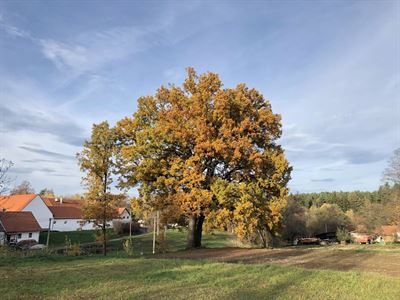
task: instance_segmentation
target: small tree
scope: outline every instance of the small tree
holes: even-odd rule
[[[336,232],[336,236],[337,238],[340,242],[344,242],[349,241],[351,237],[350,238],[350,233],[344,228],[338,228]]]
[[[336,231],[337,228],[346,226],[350,224],[351,222],[350,218],[340,209],[338,205],[334,204],[324,204],[320,207],[316,207],[314,206],[309,209],[307,221],[307,226],[309,234],[313,235],[328,232]]]
[[[292,197],[288,200],[287,206],[283,209],[282,231],[282,235],[283,239],[288,241],[292,241],[296,238],[307,235],[307,210],[296,198]]]
[[[10,194],[15,195],[30,194],[34,194],[35,192],[34,188],[31,186],[30,182],[29,182],[25,180],[19,185],[15,187],[11,190]]]
[[[55,197],[55,193],[54,193],[53,189],[43,188],[45,189],[42,189],[39,193],[40,196],[49,198],[53,198]]]
[[[394,152],[392,156],[388,161],[388,165],[383,174],[383,181],[386,182],[393,184],[400,184],[400,148],[399,148],[394,151]]]
[[[118,205],[124,196],[122,195],[115,195],[110,192],[112,183],[112,177],[115,167],[115,162],[113,158],[114,150],[114,132],[107,122],[93,125],[91,139],[86,141],[85,140],[83,152],[77,154],[78,161],[81,169],[87,175],[82,179],[87,188],[86,199],[83,209],[85,219],[92,221],[102,230],[103,238],[103,254],[106,255],[107,240],[106,231],[109,222],[117,217],[117,211]]]
[[[9,190],[9,186],[11,182],[11,178],[8,176],[8,172],[13,165],[13,163],[4,159],[1,159],[0,162],[0,195],[4,194]]]

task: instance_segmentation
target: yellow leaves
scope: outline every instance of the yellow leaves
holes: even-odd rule
[[[245,236],[267,226],[270,230],[279,223],[280,210],[287,195],[286,185],[290,177],[290,168],[282,150],[275,143],[281,134],[280,116],[273,113],[269,102],[256,89],[250,89],[244,84],[239,84],[234,88],[222,88],[222,83],[217,74],[209,73],[198,75],[193,68],[188,68],[186,79],[181,87],[174,86],[160,87],[155,96],[141,97],[138,102],[138,109],[132,118],[125,118],[118,123],[118,130],[122,170],[125,178],[132,177],[131,184],[140,183],[139,192],[144,202],[153,206],[174,207],[184,215],[205,214],[214,219],[213,223],[221,225],[224,219],[229,219],[238,235]]]

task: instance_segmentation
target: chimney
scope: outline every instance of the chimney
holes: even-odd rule
[[[61,196],[60,201],[61,205],[63,202],[63,198]]]

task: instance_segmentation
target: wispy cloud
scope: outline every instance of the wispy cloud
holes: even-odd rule
[[[54,158],[63,159],[73,160],[75,159],[74,157],[70,155],[66,155],[61,153],[54,152],[43,149],[36,148],[25,146],[20,146],[19,148],[27,151],[45,156]]]
[[[61,116],[50,115],[43,111],[34,111],[21,108],[14,110],[1,105],[0,106],[0,115],[2,119],[2,126],[4,130],[15,132],[20,131],[28,131],[36,133],[46,133],[54,135],[61,142],[77,146],[82,146],[84,139],[83,137],[84,131],[81,127],[71,120]]]
[[[76,38],[66,41],[61,41],[42,39],[39,42],[44,56],[54,63],[57,68],[62,71],[71,72],[77,76],[89,71],[94,72],[111,63],[125,58],[135,53],[148,49],[148,48],[163,42],[163,37],[156,28],[115,27],[110,29],[102,31],[92,31],[84,32]]]
[[[312,179],[309,181],[314,182],[331,182],[336,181],[332,178],[322,178],[320,179]]]
[[[24,38],[31,38],[31,36],[29,32],[15,26],[14,26],[6,21],[4,15],[0,13],[0,29],[1,29],[9,35],[13,37]]]

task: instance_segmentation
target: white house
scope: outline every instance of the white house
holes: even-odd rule
[[[123,207],[119,208],[118,209],[118,215],[119,219],[121,219],[123,221],[131,221],[131,215],[127,208]]]
[[[8,212],[31,212],[42,229],[46,230],[49,226],[49,221],[53,216],[51,212],[44,202],[42,198],[38,195],[34,194],[28,194],[24,195],[20,195],[0,196],[0,210]]]
[[[51,231],[67,231],[86,230],[90,230],[94,229],[93,223],[85,221],[83,219],[82,205],[83,201],[81,200],[70,199],[56,198],[43,198],[44,202],[50,210],[52,214]]]
[[[67,231],[86,230],[90,230],[97,229],[97,226],[91,221],[87,221],[83,219],[83,215],[82,206],[84,202],[81,200],[70,199],[56,198],[43,198],[44,203],[45,203],[52,214],[51,231]],[[126,221],[130,221],[130,215],[129,211],[125,208],[118,208],[118,214],[119,218]],[[109,221],[107,224],[108,228],[112,228],[113,222]]]
[[[42,229],[31,212],[0,212],[0,245],[11,243],[17,243],[26,240],[34,240],[39,243],[39,234]]]

